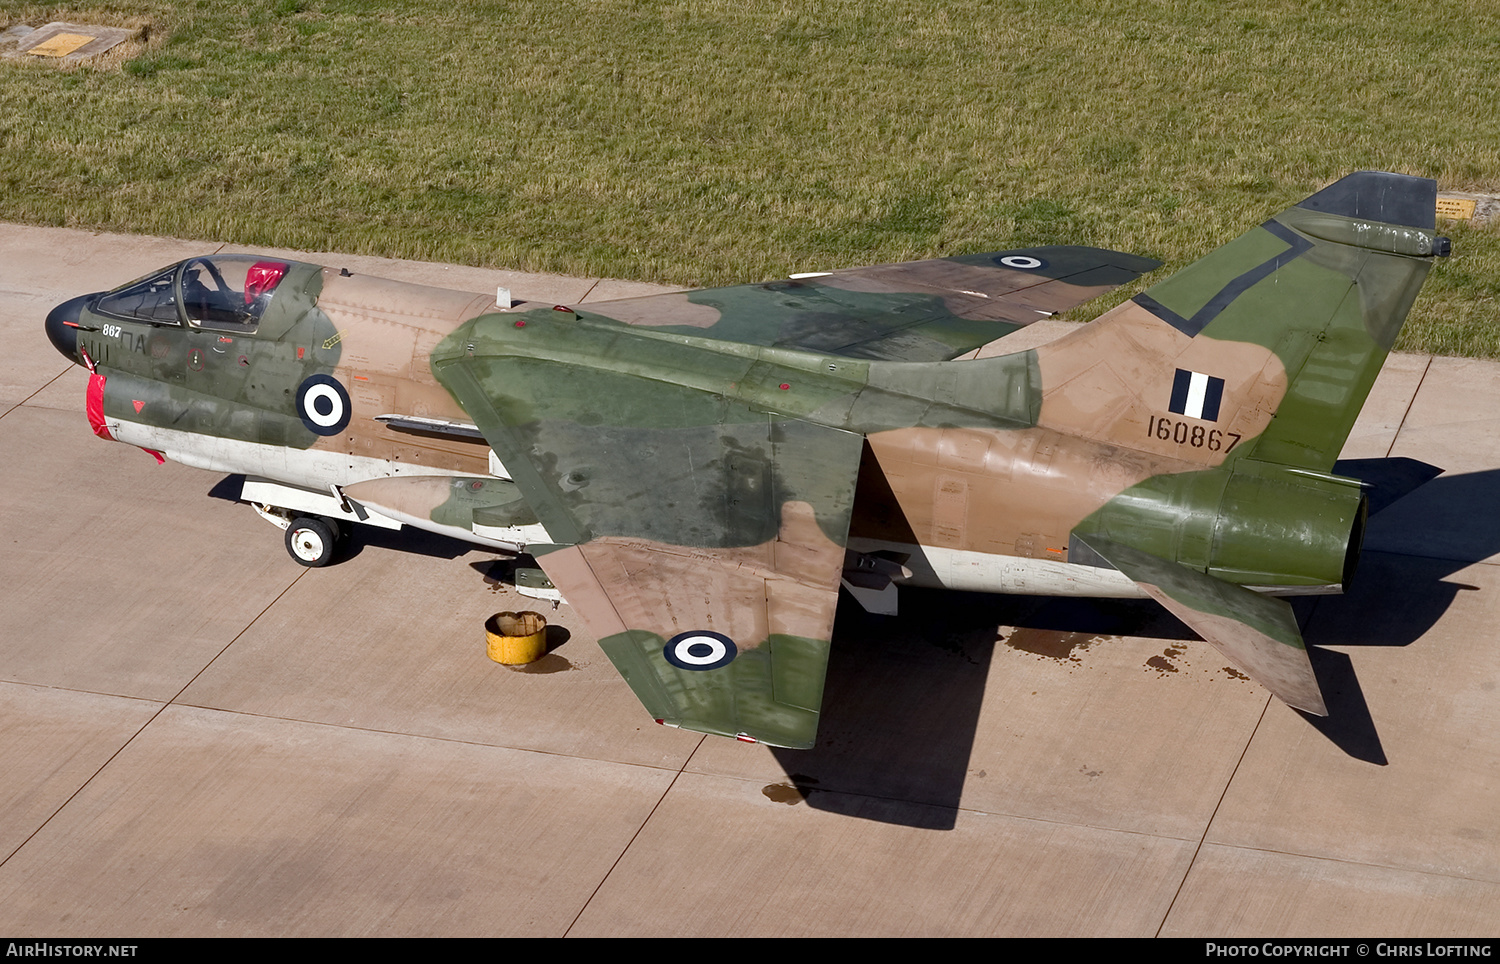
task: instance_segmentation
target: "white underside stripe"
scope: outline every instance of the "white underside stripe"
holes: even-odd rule
[[[1117,570],[1091,567],[1055,560],[996,555],[972,551],[925,546],[914,546],[878,540],[850,539],[849,548],[857,552],[892,551],[911,555],[904,564],[912,571],[912,578],[897,581],[917,586],[994,593],[1130,598],[1143,598],[1147,595],[1129,578]]]
[[[467,473],[319,450],[300,450],[207,436],[110,418],[106,423],[115,440],[161,452],[173,461],[211,471],[259,476],[311,490],[394,476],[463,475]],[[1116,570],[1072,564],[1059,560],[997,555],[971,551],[857,538],[849,540],[849,548],[857,552],[893,551],[911,556],[905,563],[913,577],[896,581],[917,586],[995,593],[1131,598],[1146,598],[1146,594],[1128,577]],[[542,526],[494,528],[477,533],[381,510],[402,523],[482,545],[514,551],[516,543],[548,541]],[[1273,594],[1307,594],[1337,592],[1339,587],[1271,588]],[[1198,388],[1198,405],[1201,412],[1202,388]],[[503,469],[492,457],[491,469]]]
[[[473,474],[421,465],[377,459],[318,449],[299,449],[220,438],[108,417],[106,424],[114,440],[160,452],[174,462],[215,472],[256,476],[304,489],[325,490],[333,485],[344,486],[375,479],[405,476],[452,476]],[[484,546],[515,552],[526,543],[549,541],[542,526],[510,527],[481,527],[481,533],[444,525],[378,507],[373,507],[401,523]],[[504,468],[492,457],[490,469]]]

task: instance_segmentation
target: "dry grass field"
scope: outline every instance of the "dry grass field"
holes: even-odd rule
[[[1495,110],[1495,78],[1500,75],[1500,7],[1475,0],[1417,5],[1375,0],[1216,2],[907,0],[740,3],[727,0],[520,0],[456,4],[407,0],[251,0],[238,4],[144,1],[65,5],[0,3],[0,26],[64,20],[144,27],[145,39],[95,65],[61,70],[36,58],[0,59],[0,219],[699,285],[752,281],[799,271],[1054,242],[1094,244],[1156,256],[1175,269],[1340,175],[1368,167],[1436,177],[1444,189],[1500,192],[1500,121]],[[1453,228],[1456,255],[1434,271],[1400,348],[1499,357],[1500,242],[1494,229]]]

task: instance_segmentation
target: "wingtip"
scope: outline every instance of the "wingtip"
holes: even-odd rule
[[[1435,229],[1436,195],[1436,180],[1380,171],[1359,171],[1341,178],[1296,205],[1301,208],[1349,217],[1363,218],[1429,230]]]

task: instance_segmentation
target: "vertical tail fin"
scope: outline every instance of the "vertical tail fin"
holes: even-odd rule
[[[1448,254],[1448,240],[1435,235],[1436,183],[1431,180],[1377,171],[1347,176],[1124,303],[1089,326],[1037,351],[1043,394],[1041,422],[1064,430],[1213,465],[1233,454],[1321,472],[1331,468],[1431,266],[1431,258]]]
[[[1278,697],[1297,708],[1322,716],[1327,710],[1292,611],[1284,601],[1259,595],[1246,587],[1315,587],[1348,582],[1365,518],[1363,497],[1349,481],[1327,476],[1436,256],[1448,254],[1448,240],[1434,235],[1436,182],[1394,174],[1364,172],[1348,176],[1260,225],[1078,331],[1035,352],[1042,393],[1039,424],[1177,460],[1209,471],[1174,469],[1139,482],[1084,520],[1071,535],[1096,561],[1117,568]]]

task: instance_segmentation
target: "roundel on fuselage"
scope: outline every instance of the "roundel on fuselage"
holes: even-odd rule
[[[315,374],[304,380],[297,389],[296,400],[298,413],[303,423],[310,431],[322,436],[330,436],[340,433],[348,426],[351,416],[351,403],[348,393],[338,381],[329,375]]]

